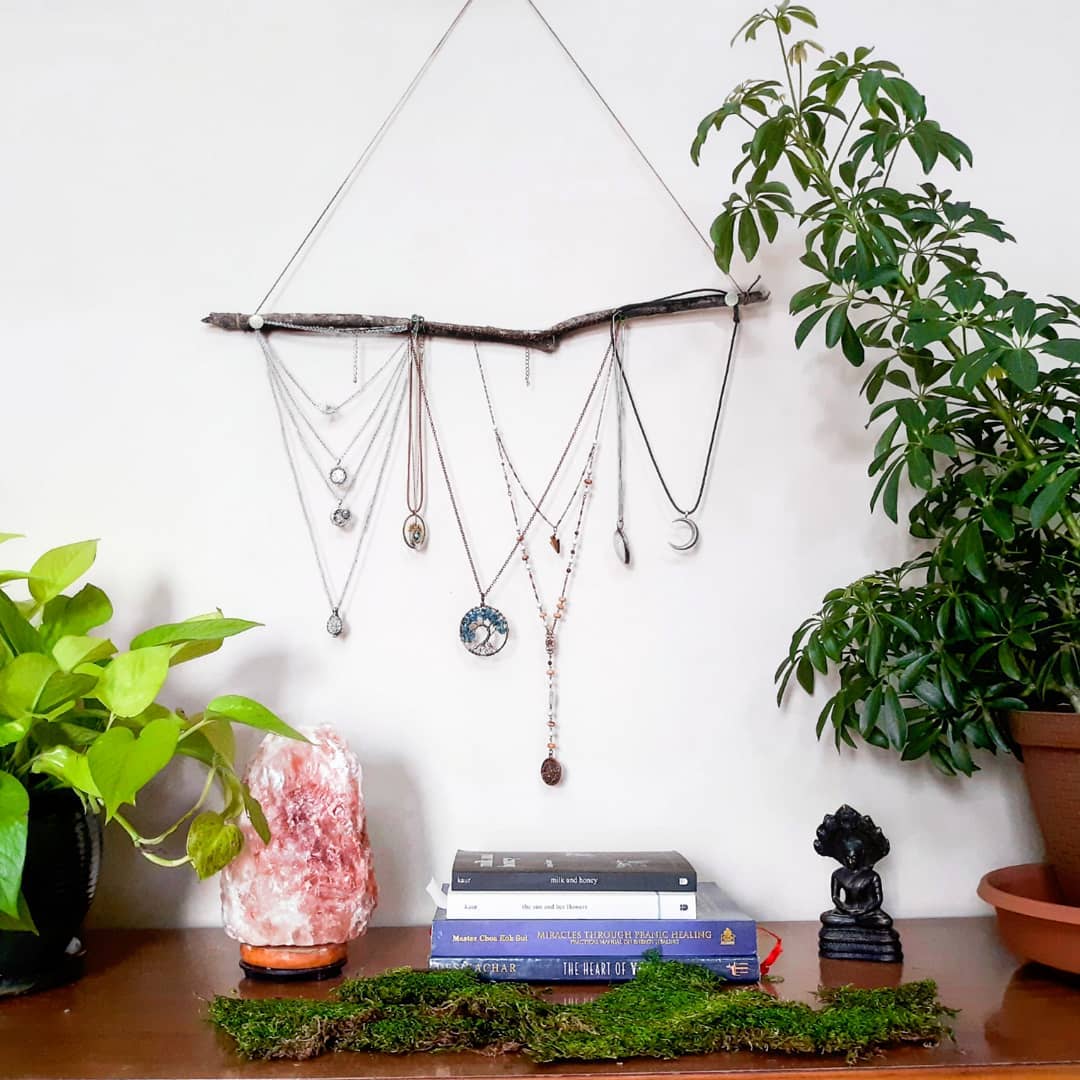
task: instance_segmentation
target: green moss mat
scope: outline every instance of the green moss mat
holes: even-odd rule
[[[331,1001],[215,997],[208,1010],[211,1021],[232,1036],[240,1053],[249,1058],[307,1059],[327,1051],[405,1052],[467,1050],[495,1053],[520,1051],[536,1062],[618,1060],[636,1057],[673,1058],[679,1055],[739,1050],[810,1055],[842,1054],[852,1061],[882,1047],[908,1042],[934,1044],[951,1033],[947,1020],[956,1013],[938,1002],[936,985],[928,980],[880,990],[821,989],[818,1007],[776,999],[760,989],[734,988],[701,967],[652,959],[640,967],[636,978],[585,1004],[559,1004],[525,985],[487,982],[473,972],[395,970],[376,977],[344,981]]]

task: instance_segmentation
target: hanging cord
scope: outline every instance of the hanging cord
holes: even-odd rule
[[[473,0],[466,0],[403,92],[377,129],[254,310],[253,314],[258,314],[272,295],[385,133],[394,122],[418,85],[457,27],[471,5]],[[532,0],[525,0],[529,6],[602,105],[694,232],[712,255],[715,247],[698,226],[649,158],[581,65],[576,57]],[[407,324],[393,329],[399,332],[409,329]],[[738,290],[739,286],[728,272],[727,277]]]
[[[413,78],[380,125],[287,262],[254,310],[255,314],[259,313],[277,287],[361,167],[372,150],[392,124],[433,62],[440,52],[472,3],[472,0],[466,0]]]
[[[657,169],[581,65],[573,53],[552,26],[533,0],[526,0],[526,2],[608,113],[662,188],[680,212],[688,224],[712,255],[714,246],[701,230]],[[727,276],[736,289],[740,288],[733,277],[728,272]]]
[[[662,473],[645,428],[622,362],[618,339],[618,328],[623,316],[623,309],[616,309],[612,314],[610,329],[611,346],[619,374],[654,469],[668,500],[674,509],[684,518],[693,514],[701,504],[713,454],[724,399],[733,360],[734,351],[741,319],[738,301],[732,308],[733,324],[722,382],[696,499],[689,509],[683,510],[675,500]],[[685,296],[689,293],[680,293],[660,299],[667,300]],[[750,289],[758,283],[756,278]],[[699,293],[704,290],[692,290]]]

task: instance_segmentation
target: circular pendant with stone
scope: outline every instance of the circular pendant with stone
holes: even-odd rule
[[[331,520],[334,525],[340,528],[345,528],[351,520],[351,512],[347,507],[340,506],[335,508],[331,515]]]
[[[426,524],[420,514],[412,513],[404,521],[402,533],[405,544],[414,551],[423,547],[426,542],[427,536]]]
[[[460,624],[459,635],[464,646],[470,653],[480,656],[490,656],[499,652],[504,646],[508,637],[509,629],[508,621],[499,610],[485,604],[481,604],[469,610],[463,617]]]
[[[337,637],[342,634],[344,627],[343,621],[337,611],[338,610],[334,610],[329,617],[326,624],[326,631],[333,637]]]
[[[329,473],[329,479],[335,484],[340,486],[345,484],[348,478],[347,470],[342,465],[338,464],[333,467]]]
[[[562,766],[554,756],[548,756],[542,763],[540,770],[540,774],[544,783],[550,786],[555,786],[561,781],[562,775]]]

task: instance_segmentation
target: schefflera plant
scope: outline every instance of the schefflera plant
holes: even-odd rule
[[[202,712],[190,716],[157,701],[172,666],[215,652],[226,639],[260,624],[223,616],[220,611],[142,631],[123,652],[108,638],[90,633],[110,620],[114,609],[105,593],[91,583],[67,592],[93,565],[97,541],[85,541],[48,550],[26,571],[0,570],[0,930],[35,930],[32,916],[21,890],[30,812],[30,791],[36,787],[72,789],[88,810],[118,824],[145,858],[162,866],[191,865],[201,879],[213,875],[239,853],[244,841],[237,822],[245,811],[258,835],[267,842],[270,834],[260,806],[236,772],[233,722],[301,740],[302,736],[256,700],[236,695],[217,696]],[[192,758],[206,770],[205,782],[195,803],[176,822],[148,836],[130,818],[139,792],[176,757]],[[172,858],[158,849],[186,824],[186,853]],[[14,583],[24,583],[29,596],[17,601],[5,591]],[[205,809],[216,787],[221,793],[221,809]],[[0,542],[17,538],[15,534],[0,534]]]
[[[1035,300],[983,265],[978,242],[1012,240],[999,221],[931,180],[907,187],[896,184],[897,171],[931,174],[943,163],[958,170],[973,157],[967,145],[928,116],[924,97],[893,64],[864,46],[809,62],[823,47],[800,35],[818,23],[808,7],[785,2],[751,16],[736,35],[749,42],[766,35],[777,46],[778,78],[745,82],[701,122],[691,153],[695,163],[708,136],[726,126],[746,133],[733,181],[745,184],[729,196],[711,228],[717,263],[727,271],[737,245],[747,260],[777,235],[780,217],[792,218],[806,241],[801,261],[818,279],[792,297],[790,310],[801,317],[794,336],[798,347],[816,330],[854,366],[868,369],[861,387],[879,434],[868,471],[877,481],[870,501],[897,522],[903,484],[909,491],[908,529],[927,549],[897,567],[875,572],[825,594],[822,608],[798,627],[777,673],[780,701],[792,676],[807,693],[830,671],[838,677],[816,723],[819,737],[830,727],[837,746],[862,740],[912,760],[926,755],[942,773],[973,773],[973,750],[1012,750],[1005,713],[1037,705],[1080,711],[1078,590],[1080,444],[1078,305],[1064,294]]]

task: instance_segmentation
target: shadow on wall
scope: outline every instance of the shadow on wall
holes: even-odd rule
[[[424,888],[434,868],[425,807],[413,774],[398,758],[367,758],[361,753],[368,830],[372,845],[375,873],[379,888],[379,903],[373,919],[374,925],[400,925],[430,921],[431,912]]]

